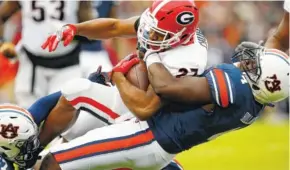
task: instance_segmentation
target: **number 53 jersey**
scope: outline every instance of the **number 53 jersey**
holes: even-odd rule
[[[68,53],[73,50],[77,46],[76,42],[73,42],[63,49],[63,43],[59,43],[57,50],[53,53],[49,53],[46,49],[46,51],[41,48],[42,43],[45,41],[49,34],[54,33],[57,29],[61,28],[64,24],[71,23],[78,23],[78,14],[80,1],[55,0],[46,0],[42,1],[18,1],[21,6],[22,22],[22,43],[25,48],[29,51],[35,55],[46,56],[52,57],[55,56],[60,56]]]

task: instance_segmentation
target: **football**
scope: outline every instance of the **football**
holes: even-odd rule
[[[142,59],[139,63],[132,67],[126,75],[127,80],[132,84],[142,90],[146,91],[148,87],[149,83],[148,75],[147,70],[147,68],[145,63]]]

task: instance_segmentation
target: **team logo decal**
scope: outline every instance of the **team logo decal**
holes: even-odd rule
[[[178,21],[176,22],[182,25],[187,25],[193,22],[194,21],[194,17],[193,13],[189,12],[183,12],[179,14],[178,15],[176,19]]]
[[[1,125],[1,130],[0,135],[4,137],[4,138],[11,139],[12,139],[18,136],[18,131],[19,127],[18,126],[14,126],[11,124],[6,125],[2,124]]]
[[[270,81],[266,80],[265,83],[266,89],[272,93],[276,92],[274,91],[279,91],[281,90],[280,83],[281,85],[281,81],[277,79],[277,77],[275,73],[272,77],[267,77],[272,80]]]

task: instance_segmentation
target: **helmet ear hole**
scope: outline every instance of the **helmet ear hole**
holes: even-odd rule
[[[187,38],[188,36],[188,34],[186,34],[181,37],[181,41]]]

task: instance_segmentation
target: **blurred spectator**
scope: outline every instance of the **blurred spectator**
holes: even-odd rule
[[[41,46],[47,37],[47,35],[63,25],[69,23],[73,23],[82,22],[93,18],[91,2],[87,1],[5,1],[1,2],[0,18],[10,18],[12,13],[19,11],[21,12],[22,26],[22,37],[18,46],[21,50],[18,51],[20,65],[15,80],[15,96],[17,103],[23,107],[28,107],[38,98],[48,94],[59,90],[61,84],[70,79],[81,76],[79,62],[80,44],[76,41],[65,47],[60,42],[60,47],[55,52],[51,53],[42,49]],[[9,30],[14,28],[12,27],[4,27],[4,34],[9,36]]]
[[[4,55],[0,53],[0,103],[10,102],[13,103],[15,102],[14,89],[14,81],[18,70],[19,64],[18,58],[9,59],[4,56]],[[22,13],[18,12],[14,14],[13,14],[9,20],[8,20],[4,26],[4,33],[3,38],[8,41],[11,42],[15,45],[18,43],[21,37],[20,33],[21,31],[21,14]]]
[[[274,2],[267,1],[263,2],[249,1],[208,1],[202,4],[200,8],[200,27],[206,37],[207,37],[209,46],[209,65],[213,65],[222,62],[230,63],[230,57],[233,53],[235,48],[241,41],[245,40],[257,42],[265,39],[268,35],[268,31],[279,23],[283,13],[283,1],[272,1]],[[228,57],[223,59],[223,56]]]

